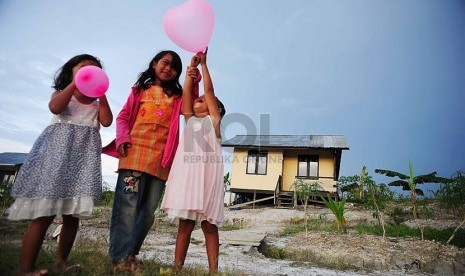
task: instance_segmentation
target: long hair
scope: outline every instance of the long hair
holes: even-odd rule
[[[182,72],[182,62],[180,56],[176,52],[169,50],[165,50],[158,53],[150,62],[146,70],[140,74],[135,84],[137,91],[145,90],[154,84],[156,78],[155,71],[153,66],[167,54],[171,55],[173,59],[172,64],[177,73],[176,77],[172,80],[161,84],[164,91],[168,96],[174,95],[178,96],[182,95],[182,87],[179,81],[180,76]]]
[[[60,91],[64,89],[72,82],[73,78],[73,68],[80,63],[84,61],[91,61],[95,63],[98,67],[102,68],[102,63],[98,58],[88,54],[83,54],[75,56],[68,61],[60,68],[58,70],[55,74],[54,79],[54,85],[52,86],[55,90]]]
[[[224,105],[216,96],[217,103],[220,113],[221,118],[223,118],[224,114],[225,116],[226,110]]]

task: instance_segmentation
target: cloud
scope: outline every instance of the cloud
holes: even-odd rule
[[[1,147],[0,152],[19,152],[28,153],[32,147],[32,145],[28,145],[17,141],[1,138],[0,139],[0,143]]]

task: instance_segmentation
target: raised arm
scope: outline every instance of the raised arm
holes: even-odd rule
[[[204,95],[210,115],[214,121],[220,122],[221,118],[216,97],[214,91],[213,85],[207,64],[207,58],[208,46],[204,53],[199,53],[200,59],[200,63],[202,68],[202,72],[204,85]]]
[[[198,78],[198,70],[196,67],[198,66],[200,59],[196,54],[192,59],[189,67],[187,68],[185,80],[183,87],[182,102],[182,112],[186,120],[187,121],[193,114],[193,99],[198,97],[198,84],[195,92],[194,89],[194,80]]]
[[[214,91],[213,85],[207,64],[207,58],[208,46],[204,53],[199,53],[200,59],[200,63],[202,68],[202,72],[204,85],[204,95],[205,99],[212,122],[215,129],[215,133],[217,137],[221,138],[220,124],[221,120],[221,116],[219,110],[218,103]]]

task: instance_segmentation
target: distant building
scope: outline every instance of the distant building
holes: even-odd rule
[[[18,173],[21,166],[29,153],[19,153],[9,152],[0,153],[0,177],[1,183],[7,182],[10,183],[14,183],[16,177]]]
[[[263,198],[274,198],[274,204],[279,206],[284,205],[286,199],[288,200],[287,204],[294,205],[292,184],[298,179],[306,181],[318,181],[326,194],[337,197],[336,184],[338,180],[341,162],[342,150],[350,150],[345,137],[340,135],[238,135],[233,138],[223,142],[221,146],[234,148],[232,164],[230,191],[254,201]]]

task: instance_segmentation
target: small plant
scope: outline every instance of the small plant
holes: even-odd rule
[[[399,225],[405,221],[406,219],[406,213],[403,209],[403,208],[399,206],[395,206],[393,210],[389,213],[390,218],[393,225]]]
[[[227,172],[224,176],[224,183],[225,191],[229,191],[230,190],[231,180],[231,176],[229,172]]]
[[[378,204],[375,182],[371,180],[371,177],[367,183],[368,189],[370,197],[370,201],[374,207],[375,211],[374,216],[377,220],[379,225],[381,225],[383,230],[383,239],[385,239],[385,234],[386,232],[384,224],[383,213],[380,209],[379,205]]]
[[[326,200],[323,196],[320,196],[323,201],[326,205],[332,212],[335,215],[336,219],[336,224],[338,232],[342,231],[345,233],[347,232],[346,227],[346,221],[344,215],[346,199],[342,199],[341,201],[337,202],[333,200],[331,196],[328,196]]]
[[[304,211],[308,210],[307,209],[308,203],[311,199],[315,199],[320,192],[324,190],[323,189],[319,181],[307,181],[300,179],[296,179],[298,180],[295,180],[291,187],[291,189],[295,190],[296,197],[304,202]]]
[[[295,190],[295,194],[297,198],[302,200],[304,204],[305,220],[305,227],[307,227],[308,216],[307,215],[307,208],[309,200],[313,198],[313,199],[323,190],[320,184],[320,182],[316,181],[308,182],[310,181],[305,181],[301,179],[297,179],[292,185],[291,188]]]

